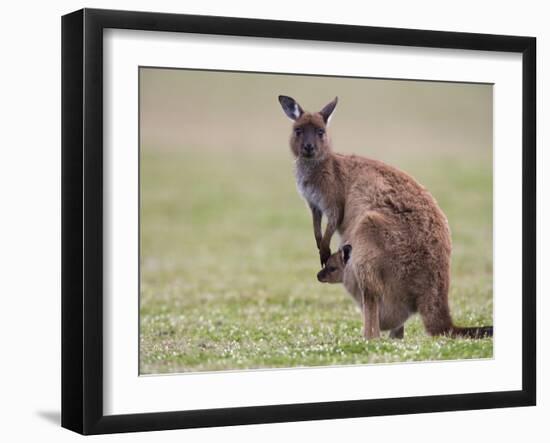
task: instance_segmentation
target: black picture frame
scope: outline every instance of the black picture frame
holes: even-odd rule
[[[536,405],[536,38],[526,37],[371,27],[158,13],[83,9],[64,16],[62,20],[62,426],[82,434],[94,434],[341,418],[525,406]],[[523,77],[522,82],[523,227],[522,286],[522,390],[493,392],[299,404],[289,404],[123,415],[103,415],[103,402],[103,196],[103,30],[107,28],[292,39],[507,52],[522,54]]]

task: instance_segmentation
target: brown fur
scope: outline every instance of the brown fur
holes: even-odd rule
[[[451,237],[447,219],[430,193],[408,174],[380,161],[354,155],[334,154],[326,129],[329,118],[336,105],[337,98],[318,113],[305,112],[291,97],[280,96],[279,100],[286,114],[294,121],[290,147],[296,159],[296,177],[299,190],[308,203],[312,213],[315,237],[323,266],[330,259],[330,240],[337,230],[343,244],[350,243],[353,247],[351,270],[347,283],[344,271],[344,284],[359,302],[363,311],[365,337],[379,337],[380,330],[392,330],[392,334],[401,335],[403,324],[412,313],[419,312],[429,335],[449,334],[478,337],[482,331],[478,328],[458,328],[453,325],[448,304],[448,294],[450,281]],[[322,215],[328,219],[324,235],[321,231]]]

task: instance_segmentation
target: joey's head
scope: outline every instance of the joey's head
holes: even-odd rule
[[[279,101],[286,115],[294,122],[290,139],[290,146],[295,158],[310,160],[322,160],[331,151],[330,140],[327,133],[327,127],[331,116],[337,104],[337,97],[329,103],[319,112],[311,113],[303,110],[301,106],[291,97],[280,95]]]
[[[350,258],[352,249],[351,245],[347,244],[340,248],[337,252],[331,255],[327,261],[324,268],[317,274],[318,280],[323,283],[341,283],[343,280],[343,275],[344,269]]]

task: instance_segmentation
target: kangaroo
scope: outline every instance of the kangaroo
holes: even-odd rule
[[[325,267],[320,270],[317,275],[318,280],[323,283],[342,283],[346,289],[354,299],[362,311],[364,310],[362,293],[356,277],[353,263],[349,263],[351,257],[352,245],[346,244],[341,247],[338,251],[330,256],[326,263]],[[378,321],[380,330],[390,330],[389,337],[399,339],[404,338],[404,323],[409,318],[412,313],[410,309],[410,302],[405,297],[395,297],[381,300],[378,315]],[[454,326],[446,333],[453,337],[481,338],[493,336],[493,329],[491,326],[477,327],[460,327]],[[425,329],[430,330],[430,326],[425,324]],[[370,313],[367,313],[367,318],[370,318]],[[394,296],[399,294],[390,294]],[[370,324],[377,323],[375,321]]]
[[[342,244],[350,243],[356,245],[353,262],[354,271],[363,311],[366,338],[378,337],[380,333],[380,301],[400,300],[403,311],[399,317],[402,325],[411,313],[419,312],[429,335],[453,334],[454,329],[448,303],[448,294],[450,281],[451,237],[447,219],[428,190],[403,171],[377,160],[355,155],[344,155],[333,152],[327,127],[338,100],[334,99],[318,112],[307,112],[292,98],[281,94],[279,101],[285,113],[293,122],[289,145],[295,158],[295,173],[298,190],[308,204],[312,214],[314,235],[323,267],[331,255],[330,243],[335,231],[340,234]],[[323,215],[327,220],[325,232],[320,229]]]

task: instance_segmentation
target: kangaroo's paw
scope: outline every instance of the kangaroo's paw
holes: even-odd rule
[[[331,255],[331,253],[330,248],[324,248],[322,246],[319,252],[321,264],[324,268],[324,266],[328,260]]]

